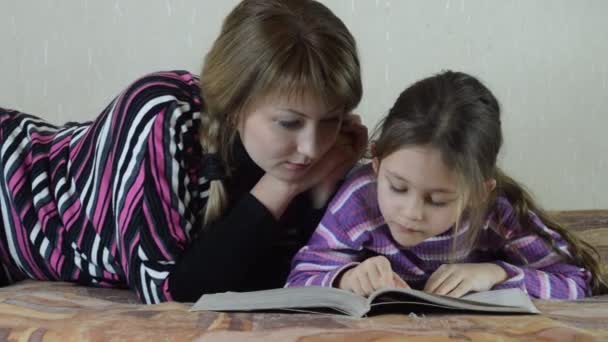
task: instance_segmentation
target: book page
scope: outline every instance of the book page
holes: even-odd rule
[[[206,310],[211,311],[254,311],[288,309],[320,309],[327,308],[356,317],[362,317],[369,309],[366,299],[351,292],[339,289],[315,286],[305,287],[284,288],[247,292],[231,292],[203,295],[192,307],[190,311]]]
[[[445,296],[435,295],[421,291],[412,289],[387,289],[376,291],[368,300],[372,308],[377,311],[380,306],[389,306],[398,307],[399,303],[403,306],[403,310],[407,310],[407,306],[416,303],[416,310],[420,310],[420,308],[430,304],[434,307],[442,307],[466,311],[487,312],[524,313],[539,313],[539,312],[527,295],[523,291],[516,289],[489,291],[480,294],[470,295],[465,298],[454,298]]]
[[[502,289],[496,290],[470,293],[462,297],[462,299],[494,305],[505,306],[529,308],[534,307],[529,296],[518,289]]]

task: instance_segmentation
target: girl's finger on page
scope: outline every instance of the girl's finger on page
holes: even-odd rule
[[[357,279],[353,279],[353,282],[349,284],[348,290],[349,290],[356,294],[360,295],[364,295],[363,291],[360,286]]]
[[[410,287],[405,280],[402,279],[398,274],[394,273],[393,272],[392,276],[395,287],[404,288],[410,288]]]
[[[443,282],[450,274],[449,270],[444,263],[444,265],[442,265],[433,272],[427,281],[424,288],[424,292],[434,293],[438,286],[440,286]]]
[[[394,287],[394,282],[392,278],[392,269],[389,261],[384,257],[376,257],[374,264],[375,272],[377,276],[377,280],[375,284],[377,289],[387,287]]]
[[[461,284],[463,280],[460,276],[453,274],[452,274],[444,280],[439,287],[437,287],[433,293],[435,294],[442,295],[446,295],[449,293]]]
[[[372,284],[367,274],[367,272],[362,272],[357,276],[359,287],[361,288],[363,295],[368,295],[374,291],[373,285]]]
[[[367,276],[374,290],[381,288],[385,286],[385,280],[379,268],[377,263],[372,263],[368,269],[367,267]]]
[[[448,293],[445,295],[456,298],[460,298],[471,290],[467,283],[463,281],[461,283]]]

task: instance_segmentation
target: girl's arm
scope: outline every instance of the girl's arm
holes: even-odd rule
[[[515,217],[504,218],[502,228],[507,227],[507,235],[509,242],[502,245],[501,251],[505,258],[495,262],[498,266],[502,267],[507,274],[507,279],[493,288],[521,288],[534,298],[547,299],[576,299],[590,295],[590,272],[570,263],[556,252],[535,232],[542,230],[551,236],[557,248],[569,254],[568,245],[561,235],[547,227],[535,214],[530,213],[530,227],[522,228]]]
[[[590,275],[587,270],[578,267],[564,262],[555,262],[550,265],[545,267],[523,266],[510,263],[506,261],[497,261],[496,264],[504,269],[507,274],[508,279],[502,283],[495,286],[494,289],[509,288],[520,288],[524,290],[532,297],[542,299],[576,299],[583,298],[591,294],[589,284]]]
[[[309,286],[313,285],[330,287],[334,286],[334,282],[339,275],[345,270],[357,264],[360,259],[359,254],[360,248],[355,241],[350,239],[334,214],[328,210],[307,245],[301,249],[294,257],[292,263],[292,269],[287,280],[286,287]]]
[[[363,166],[353,173],[342,186],[330,203],[326,212],[316,230],[313,234],[307,246],[303,247],[293,258],[291,272],[288,277],[286,286],[305,286],[312,285],[332,287],[336,286],[335,281],[338,276],[347,269],[358,264],[363,258],[364,248],[363,246],[368,236],[366,232],[372,228],[371,222],[379,215],[379,211],[370,210],[368,201],[375,201],[375,196],[369,195],[369,190],[376,186],[366,169],[370,166]]]

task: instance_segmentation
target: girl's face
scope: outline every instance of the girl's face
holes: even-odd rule
[[[253,104],[244,114],[238,130],[245,149],[254,162],[267,173],[275,177],[288,182],[301,179],[307,172],[330,148],[336,140],[337,134],[340,129],[343,114],[340,108],[330,108],[316,98],[309,96],[290,97],[282,96],[267,96]]]
[[[458,212],[457,205],[459,195],[457,191],[457,177],[444,163],[438,150],[427,146],[416,146],[402,148],[390,154],[379,162],[377,158],[373,160],[373,165],[378,177],[377,191],[379,206],[381,212],[395,241],[404,247],[411,247],[429,238],[445,232],[455,223]]]

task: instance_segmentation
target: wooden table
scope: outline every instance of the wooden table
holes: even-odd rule
[[[608,341],[608,296],[598,296],[578,302],[536,301],[537,307],[542,311],[543,315],[433,315],[425,316],[413,315],[388,315],[359,319],[328,315],[297,314],[188,312],[189,304],[169,303],[148,306],[137,303],[131,291],[85,288],[66,283],[34,282],[30,281],[0,289],[0,341],[77,341],[90,340],[103,341],[116,340],[139,341],[186,341],[190,340],[221,341],[395,341],[403,340],[422,341],[474,340],[485,341],[545,340],[568,341]]]
[[[405,315],[388,315],[357,320],[339,316],[295,314],[284,314],[189,312],[189,305],[172,303],[150,306],[139,304],[131,291],[87,288],[65,283],[39,282],[28,281],[0,289],[0,341],[77,341],[90,340],[105,341],[114,340],[143,341],[185,341],[189,340],[220,341],[396,341],[405,339],[415,341],[478,340],[482,341],[543,340],[572,341],[608,341],[608,296],[599,296],[578,302],[535,301],[543,315],[508,316],[500,315],[439,315],[427,316]],[[571,229],[585,238],[598,249],[604,261],[608,261],[608,210],[558,212],[559,218]]]

